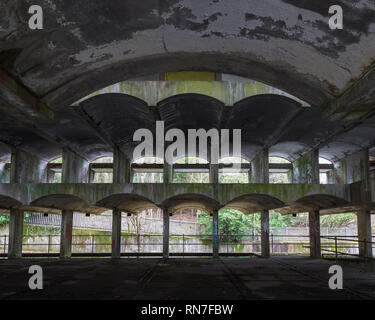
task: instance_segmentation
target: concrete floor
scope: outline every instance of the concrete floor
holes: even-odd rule
[[[133,300],[154,299],[158,300],[173,299],[177,300],[192,299],[298,299],[375,299],[375,272],[366,272],[353,265],[342,265],[344,272],[344,290],[329,290],[328,285],[328,268],[333,262],[288,256],[273,258],[267,260],[256,257],[248,258],[222,258],[218,260],[208,259],[170,259],[167,264],[158,259],[130,259],[124,258],[119,260],[105,259],[88,259],[74,258],[68,261],[49,259],[31,259],[18,261],[0,260],[0,299],[12,300],[25,299],[118,299]],[[44,290],[31,291],[28,287],[28,267],[36,263],[44,268]]]

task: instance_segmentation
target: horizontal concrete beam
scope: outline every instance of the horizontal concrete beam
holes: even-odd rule
[[[178,196],[189,195],[197,195],[197,206],[204,205],[204,196],[209,204],[213,199],[223,206],[231,202],[236,206],[235,199],[244,195],[254,195],[253,199],[259,196],[260,202],[266,195],[279,200],[278,207],[288,206],[298,200],[308,196],[334,197],[339,198],[345,203],[350,201],[350,185],[288,184],[161,184],[72,184],[64,183],[62,184],[0,184],[0,203],[3,209],[9,209],[17,203],[21,206],[43,207],[55,209],[73,210],[83,212],[100,213],[104,208],[111,209],[119,204],[124,205],[124,211],[130,203],[129,211],[136,211],[145,207],[160,206],[168,199]],[[11,206],[6,205],[11,200]]]

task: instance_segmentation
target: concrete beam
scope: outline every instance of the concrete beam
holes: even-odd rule
[[[261,254],[263,258],[269,258],[270,254],[270,247],[269,232],[270,228],[269,223],[269,210],[264,210],[261,214]]]
[[[250,178],[251,183],[264,183],[268,184],[269,182],[269,158],[268,149],[264,149],[259,153],[257,154],[255,158],[251,161],[251,165]]]
[[[310,257],[313,258],[320,258],[321,256],[321,251],[320,230],[320,215],[319,211],[313,211],[309,212],[309,225],[310,247]]]
[[[36,120],[49,120],[54,119],[55,114],[51,109],[36,96],[32,93],[23,85],[7,74],[4,70],[0,69],[0,109],[15,117],[19,120],[24,122]]]
[[[218,258],[219,256],[219,217],[218,210],[214,210],[213,213],[212,217],[213,219],[213,258]]]
[[[62,177],[62,183],[88,183],[88,174],[89,162],[80,156],[68,149],[63,149]]]
[[[170,221],[169,212],[167,208],[163,209],[163,259],[168,259],[169,257],[169,223]]]
[[[94,119],[81,107],[76,107],[74,110],[76,111],[77,115],[81,117],[94,131],[99,138],[109,147],[112,148],[116,147],[115,143],[113,142],[112,138],[109,133],[108,133],[94,121]]]
[[[329,120],[346,120],[351,122],[360,120],[367,115],[373,113],[375,109],[375,63],[373,63],[362,75],[359,79],[356,79],[348,89],[340,96],[323,109],[324,117]]]
[[[63,210],[62,212],[61,227],[60,250],[60,258],[70,258],[72,253],[72,240],[73,218],[73,211],[71,210]]]
[[[358,236],[359,256],[365,258],[372,258],[373,254],[372,253],[372,244],[371,219],[371,215],[370,211],[360,211],[358,212],[357,213],[357,218]]]
[[[23,227],[24,213],[22,210],[12,209],[10,211],[9,238],[8,253],[8,259],[17,259],[22,257],[22,249],[23,231]]]
[[[11,162],[10,183],[43,183],[47,182],[47,168],[48,162],[40,159],[36,156],[21,150],[17,148],[13,148],[11,155]]]
[[[122,213],[120,209],[115,209],[113,210],[112,219],[112,258],[120,258],[121,256],[121,217]]]

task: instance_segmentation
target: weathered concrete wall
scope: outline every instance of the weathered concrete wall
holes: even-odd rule
[[[319,184],[319,154],[318,150],[307,153],[303,156],[297,160],[293,164],[293,183],[306,183]]]
[[[84,159],[75,153],[68,150],[63,150],[62,173],[62,183],[88,183],[88,176],[89,162]]]
[[[11,164],[10,183],[41,183],[46,182],[47,174],[47,166],[48,162],[40,159],[36,156],[26,152],[19,149],[13,149],[12,152]]]
[[[85,214],[79,213],[74,213],[73,222],[74,228],[112,231],[112,215],[107,214],[99,215],[91,215],[87,218]],[[195,222],[175,220],[171,216],[170,223],[170,233],[176,235],[180,234],[191,235],[199,235],[204,226]],[[53,214],[49,214],[47,218],[42,214],[35,214],[26,219],[26,224],[45,226],[52,226],[61,227],[61,215]],[[162,234],[163,228],[163,220],[155,218],[141,217],[141,234]],[[122,231],[132,233],[136,231],[132,221],[133,217],[129,217],[125,214],[123,214],[121,219]],[[0,235],[2,234],[0,228]]]
[[[225,105],[230,106],[243,99],[260,94],[276,94],[286,96],[295,100],[306,106],[310,105],[309,104],[283,91],[262,83],[248,79],[247,82],[231,81],[131,81],[121,82],[107,87],[91,94],[75,103],[75,106],[84,100],[101,94],[114,93],[121,93],[133,96],[143,100],[150,106],[155,106],[161,101],[172,96],[181,94],[192,93],[206,95],[214,98],[224,103]]]
[[[333,178],[333,182],[336,183],[348,184],[364,180],[368,177],[369,169],[368,163],[369,157],[368,150],[365,150],[358,152],[351,155],[334,163]]]

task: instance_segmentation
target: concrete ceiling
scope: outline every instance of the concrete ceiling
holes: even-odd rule
[[[304,110],[294,102],[261,98],[254,106],[255,101],[242,101],[235,106],[226,125],[241,126],[244,130],[249,154],[263,144],[269,145],[272,154],[284,154],[294,159],[311,147],[319,147],[326,158],[337,159],[357,150],[374,145],[375,70],[375,4],[373,0],[337,0],[333,1],[283,0],[236,0],[236,5],[222,0],[199,1],[185,0],[145,0],[136,2],[129,0],[32,1],[16,0],[3,0],[0,4],[0,141],[19,147],[48,159],[61,153],[61,147],[69,147],[90,159],[110,152],[114,144],[127,146],[133,127],[152,125],[154,115],[143,102],[125,98],[111,99],[109,105],[106,97],[84,102],[77,111],[68,106],[94,91],[116,82],[149,74],[182,70],[203,70],[234,74],[262,81],[309,102],[314,108]],[[185,110],[186,100],[172,98],[159,104],[158,113],[171,126],[201,125],[218,126],[222,106],[208,99],[203,102],[207,108],[200,110],[190,96],[191,109]],[[330,30],[328,26],[328,9],[333,3],[343,6],[345,18],[343,30]],[[31,31],[28,27],[28,7],[33,4],[41,5],[44,10],[44,29]],[[178,113],[170,112],[175,107]],[[0,150],[1,156],[7,153]],[[122,108],[126,104],[126,113]]]
[[[99,157],[112,155],[113,147],[117,146],[131,159],[135,146],[140,142],[133,142],[133,133],[140,128],[146,128],[154,132],[156,119],[165,120],[165,131],[177,127],[186,133],[187,129],[214,128],[242,129],[242,156],[250,161],[265,146],[269,147],[270,156],[281,156],[293,162],[306,152],[318,148],[322,157],[332,161],[340,159],[350,154],[375,145],[375,116],[370,117],[352,128],[347,128],[343,121],[323,121],[321,112],[311,108],[304,107],[292,99],[277,95],[258,95],[243,100],[231,107],[225,106],[215,98],[194,94],[185,94],[172,97],[151,108],[142,100],[123,94],[104,94],[85,100],[78,106],[72,106],[58,111],[54,121],[44,122],[32,126],[18,121],[0,110],[0,140],[6,143],[0,143],[0,156],[3,161],[9,161],[11,149],[8,145],[13,145],[49,161],[61,156],[62,148],[67,147],[91,161]]]

